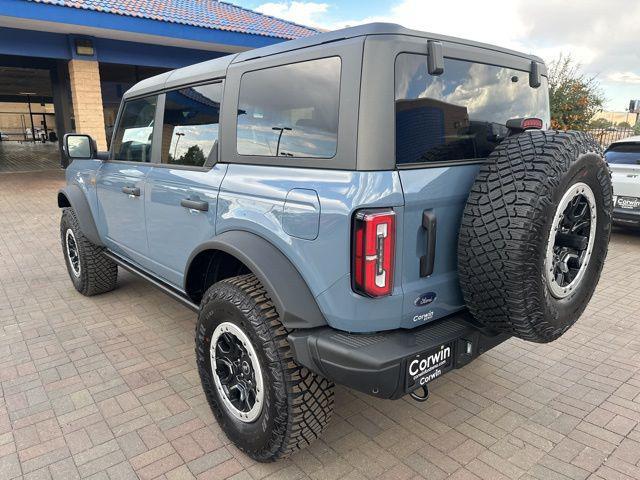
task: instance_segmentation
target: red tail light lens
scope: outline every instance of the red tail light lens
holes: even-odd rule
[[[353,271],[352,271],[354,290],[359,293],[374,297],[390,295],[393,289],[393,281],[395,242],[395,213],[389,209],[383,210],[362,210],[356,213],[354,223]]]
[[[526,118],[522,120],[522,128],[526,130],[531,129],[542,129],[543,127],[543,122],[541,119],[537,118]]]

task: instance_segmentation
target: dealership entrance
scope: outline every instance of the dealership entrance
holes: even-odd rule
[[[33,142],[48,139],[49,133],[55,140],[55,111],[53,107],[50,76],[50,71],[43,69],[8,67],[0,66],[0,133],[2,141]]]
[[[66,166],[61,154],[61,141],[65,133],[75,131],[76,127],[70,91],[68,62],[39,58],[0,55],[0,172],[24,172],[57,169]],[[104,135],[107,149],[122,95],[129,88],[141,80],[165,72],[167,68],[99,62],[98,66],[100,103],[102,110],[98,115],[104,119]]]
[[[64,76],[60,77],[61,66],[64,74],[64,66],[53,60],[40,58],[0,55],[0,172],[15,172],[59,169],[61,165],[60,144],[60,134],[70,129],[70,122],[56,114],[58,110],[65,112],[63,102],[69,102],[64,97]]]
[[[0,172],[60,169],[66,162],[61,153],[63,136],[70,132],[86,133],[95,140],[98,150],[106,151],[123,93],[134,84],[151,76],[176,68],[253,48],[271,45],[285,40],[316,34],[315,30],[218,1],[183,2],[178,10],[172,3],[152,2],[116,2],[109,0],[78,2],[0,0]]]

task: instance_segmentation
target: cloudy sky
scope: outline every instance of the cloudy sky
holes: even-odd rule
[[[492,43],[541,56],[549,63],[561,53],[569,53],[582,63],[585,73],[597,75],[607,98],[607,110],[623,111],[633,97],[640,99],[640,1],[636,0],[433,0],[320,0],[316,1],[264,0],[229,0],[233,3],[271,15],[320,28],[332,29],[374,21],[394,22],[412,28]]]

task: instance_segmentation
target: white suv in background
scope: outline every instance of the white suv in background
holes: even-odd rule
[[[613,199],[614,203],[613,220],[617,225],[640,226],[640,136],[634,136],[614,142],[608,147],[605,153],[605,158],[611,169],[614,195]]]

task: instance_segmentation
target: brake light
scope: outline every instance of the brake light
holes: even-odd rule
[[[395,246],[395,212],[389,209],[381,210],[368,210],[357,211],[354,220],[354,228],[353,269],[352,273],[354,290],[359,293],[374,297],[386,296],[392,294],[393,284],[394,258]]]
[[[541,119],[537,118],[526,118],[524,119],[523,119],[521,124],[523,129],[527,130],[530,129],[542,129],[543,127],[543,122]]]
[[[526,130],[535,129],[543,129],[544,125],[542,119],[531,117],[529,118],[515,118],[507,120],[506,126],[513,134],[522,132]]]

